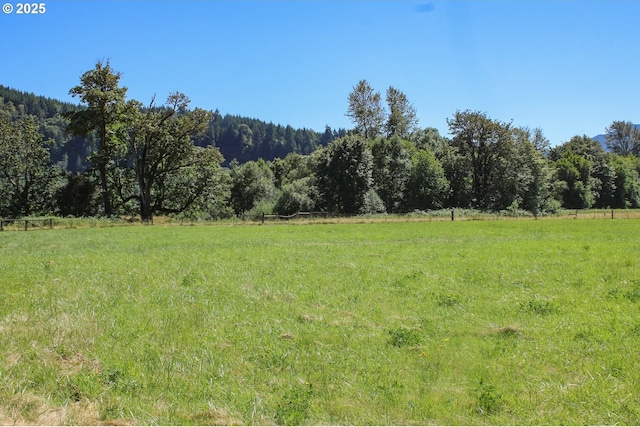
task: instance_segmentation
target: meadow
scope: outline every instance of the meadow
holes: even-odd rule
[[[554,424],[637,424],[640,417],[640,268],[640,219],[614,219],[364,223],[177,226],[167,225],[0,232],[0,424],[209,424],[379,424]]]

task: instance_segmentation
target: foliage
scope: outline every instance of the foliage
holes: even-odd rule
[[[39,148],[27,163],[49,158],[46,174],[27,185],[33,194],[26,198],[9,194],[11,186],[5,179],[0,204],[5,215],[21,215],[27,212],[72,215],[137,215],[149,222],[158,213],[199,220],[263,211],[293,213],[298,210],[326,209],[343,214],[397,213],[450,208],[472,208],[518,215],[527,211],[535,216],[569,207],[624,208],[640,206],[640,171],[635,150],[635,128],[627,122],[616,121],[606,130],[610,148],[627,156],[605,151],[599,142],[583,134],[551,149],[541,129],[518,128],[474,111],[457,111],[448,122],[453,138],[443,138],[435,128],[417,129],[417,113],[402,92],[390,86],[386,92],[387,112],[382,105],[380,95],[363,79],[352,89],[348,114],[357,127],[351,132],[326,126],[323,133],[241,117],[188,108],[188,97],[178,93],[170,95],[167,105],[158,106],[152,101],[146,108],[136,100],[125,101],[126,88],[119,86],[120,74],[112,69],[109,62],[98,61],[94,68],[83,74],[71,93],[82,102],[81,106],[60,102],[0,86],[0,115],[6,129],[28,119],[38,134]],[[344,140],[363,142],[358,149]],[[240,166],[253,162],[245,171]]]
[[[471,188],[473,196],[472,205],[481,208],[494,208],[501,203],[497,200],[499,196],[496,192],[498,186],[503,183],[502,174],[509,159],[509,154],[513,144],[512,128],[509,124],[490,119],[485,113],[468,111],[457,111],[452,119],[447,119],[450,132],[453,136],[452,143],[464,160],[470,170]]]
[[[585,158],[571,151],[565,151],[560,159],[555,162],[556,172],[556,184],[560,192],[559,196],[563,202],[563,206],[570,209],[585,209],[591,207],[593,202],[593,196],[591,190],[590,174],[591,168],[591,162]]]
[[[314,197],[315,195],[313,191],[315,187],[311,182],[314,178],[308,177],[299,179],[287,184],[283,185],[277,197],[274,208],[277,213],[285,215],[289,215],[298,212],[308,212],[313,210],[315,206]]]
[[[611,151],[622,156],[636,155],[636,156],[640,155],[640,130],[633,124],[629,121],[613,121],[610,126],[606,128],[606,132],[605,136],[607,148]]]
[[[129,197],[136,198],[139,202],[141,220],[151,221],[155,213],[179,213],[188,209],[210,186],[210,181],[223,159],[217,149],[196,147],[192,141],[193,137],[204,131],[213,113],[198,109],[188,112],[189,98],[180,93],[172,93],[168,98],[165,108],[155,108],[153,101],[145,112],[140,111],[140,103],[135,101],[127,103],[128,119],[125,141],[126,140],[137,186],[137,192]]]
[[[99,203],[96,184],[88,174],[80,173],[68,173],[66,176],[67,183],[56,192],[56,200],[60,215],[64,216],[85,217],[98,215],[99,207]]]
[[[327,126],[323,134],[306,128],[296,129],[289,125],[285,126],[274,124],[255,119],[233,115],[222,115],[216,111],[206,131],[201,135],[195,138],[196,145],[204,146],[213,145],[218,148],[225,159],[224,166],[228,166],[233,159],[241,163],[249,161],[256,161],[261,158],[267,162],[278,158],[283,159],[290,153],[308,155],[320,147],[325,146],[333,140],[346,134],[344,129],[333,130]]]
[[[384,204],[385,211],[390,213],[399,211],[402,202],[405,196],[406,188],[411,172],[411,157],[412,147],[410,143],[395,136],[388,139],[378,139],[373,142],[371,146],[371,152],[373,160],[372,176],[373,180],[373,187]]]
[[[364,196],[362,205],[357,213],[363,215],[368,215],[386,213],[385,205],[380,197],[377,192],[373,189],[369,189]]]
[[[612,203],[611,208],[635,208],[640,207],[640,179],[639,174],[640,166],[640,162],[638,158],[633,156],[612,156],[612,166],[614,170],[615,180],[613,187]]]
[[[43,141],[42,136],[39,132],[33,116],[22,116],[15,121],[10,122],[6,119],[0,116],[0,215],[16,217],[50,213],[54,208],[52,201],[56,183],[56,170],[50,165],[49,152],[50,141]]]
[[[432,152],[428,150],[418,150],[412,158],[412,165],[410,171],[410,175],[406,184],[406,190],[404,199],[402,203],[404,212],[415,210],[431,210],[443,208],[450,194],[450,187],[443,168],[440,163]]]
[[[104,211],[105,216],[112,216],[114,212],[113,202],[108,182],[108,166],[113,158],[123,154],[125,149],[121,136],[121,129],[125,104],[126,87],[118,86],[122,74],[112,69],[109,62],[98,61],[93,69],[86,72],[80,78],[80,85],[73,87],[70,91],[71,95],[80,99],[86,108],[78,111],[65,113],[65,117],[69,120],[66,131],[73,135],[87,138],[94,143],[89,159],[92,165],[98,170]]]
[[[335,213],[352,214],[358,213],[364,205],[366,195],[371,188],[372,180],[372,157],[367,145],[362,137],[353,135],[345,137],[334,141],[327,147],[323,149],[317,157],[317,162],[315,166],[320,203],[323,208]]]
[[[349,104],[348,110],[346,114],[355,125],[355,131],[365,139],[372,139],[377,137],[381,134],[384,125],[385,113],[381,101],[380,93],[375,91],[366,80],[361,80],[353,89],[348,98]]]
[[[400,138],[407,139],[413,134],[417,127],[418,122],[416,109],[408,100],[404,93],[391,86],[387,89],[386,96],[386,101],[388,106],[389,112],[386,124],[386,131],[388,137],[396,136]]]
[[[251,161],[241,165],[232,162],[231,169],[231,178],[230,201],[232,208],[237,216],[241,216],[247,211],[251,210],[256,204],[262,200],[272,198],[275,192],[275,187],[273,183],[273,173],[265,161],[261,159],[256,162]]]

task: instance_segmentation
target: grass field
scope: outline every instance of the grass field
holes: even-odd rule
[[[170,226],[69,229],[0,232],[0,424],[602,424],[637,424],[640,416],[640,220],[634,219],[548,220],[237,226]]]

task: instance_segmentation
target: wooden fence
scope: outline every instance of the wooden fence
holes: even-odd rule
[[[10,225],[14,225],[18,224],[20,226],[13,229],[23,229],[28,232],[30,225],[32,229],[35,228],[42,229],[46,228],[53,229],[53,218],[45,218],[43,219],[0,219],[0,231],[4,231],[6,227]],[[20,225],[24,222],[24,226]]]
[[[304,218],[319,218],[317,217],[328,218],[328,212],[298,212],[288,215],[272,214],[268,214],[262,213],[262,224],[267,220],[288,220]]]

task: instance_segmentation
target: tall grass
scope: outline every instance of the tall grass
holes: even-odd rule
[[[0,423],[86,424],[636,424],[640,416],[638,399],[640,349],[640,276],[638,266],[640,221],[622,219],[614,220],[494,221],[192,227],[121,227],[0,233]]]

